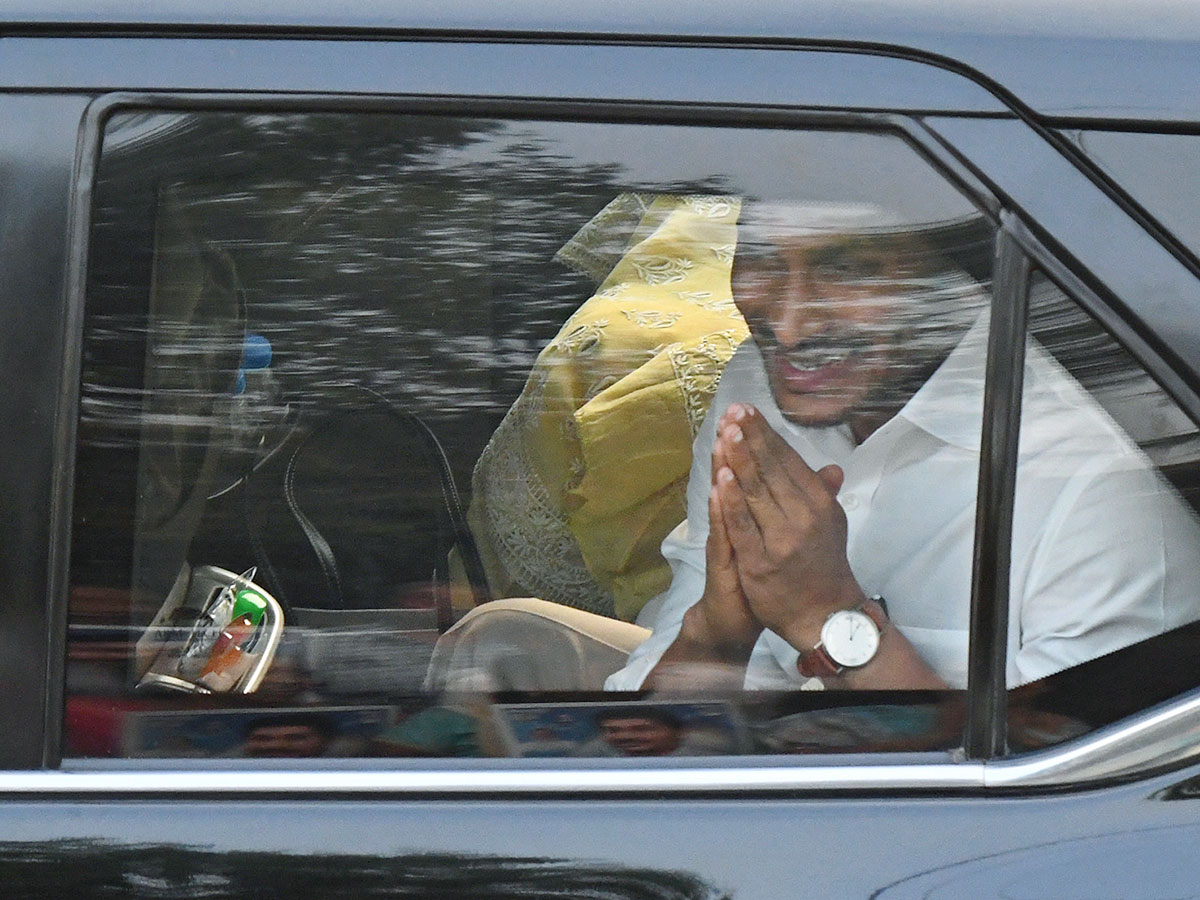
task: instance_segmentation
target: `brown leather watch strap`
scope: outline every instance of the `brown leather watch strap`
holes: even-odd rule
[[[872,620],[878,628],[881,635],[887,630],[890,624],[890,620],[885,599],[879,594],[870,597],[858,608]]]
[[[822,644],[818,644],[808,651],[801,651],[797,660],[797,668],[800,674],[807,678],[823,678],[836,676],[842,671],[842,667],[838,666],[829,655]]]

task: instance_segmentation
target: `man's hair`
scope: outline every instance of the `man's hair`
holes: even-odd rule
[[[855,235],[894,249],[921,247],[921,269],[932,272],[950,270],[964,273],[979,284],[988,285],[992,278],[995,226],[981,214],[971,214],[942,219],[926,219],[905,215],[875,204],[819,201],[774,202],[744,199],[738,217],[738,250],[763,241],[766,236],[816,236]]]
[[[908,271],[903,277],[904,293],[920,301],[905,307],[897,324],[910,335],[906,342],[921,353],[930,368],[940,364],[989,304],[995,227],[979,213],[942,220],[925,220],[867,203],[814,201],[780,202],[744,201],[740,210],[734,266],[782,236],[860,239],[898,254]]]

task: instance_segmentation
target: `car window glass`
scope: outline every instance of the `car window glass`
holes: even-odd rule
[[[1035,273],[1030,292],[1030,318],[1014,517],[1008,666],[1010,685],[1021,685],[1010,696],[1010,742],[1015,750],[1049,745],[1152,705],[1197,685],[1194,663],[1200,613],[1200,521],[1196,514],[1200,468],[1200,436],[1194,423],[1155,382],[1145,369],[1084,311],[1042,274]],[[1046,522],[1051,531],[1042,534],[1033,522]]]
[[[1104,169],[1139,203],[1195,254],[1200,254],[1200,198],[1192,187],[1197,183],[1199,139],[1196,135],[1141,132],[1087,130],[1072,133],[1079,146]]]
[[[553,122],[381,114],[116,112],[106,123],[92,213],[72,545],[66,755],[155,757],[406,756],[645,756],[951,749],[960,741],[993,231],[982,215],[901,137],[881,133]]]

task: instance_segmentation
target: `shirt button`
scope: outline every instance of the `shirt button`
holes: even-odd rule
[[[858,496],[852,493],[848,493],[840,496],[839,499],[843,508],[846,510],[853,510],[858,508],[859,502]]]

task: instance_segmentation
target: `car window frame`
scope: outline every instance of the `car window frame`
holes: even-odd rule
[[[0,239],[5,251],[0,280],[3,359],[9,387],[0,401],[0,417],[5,423],[5,465],[1,488],[7,510],[0,528],[0,580],[6,595],[0,606],[0,631],[5,649],[0,666],[0,682],[6,686],[0,701],[0,720],[8,726],[0,739],[0,765],[43,765],[43,722],[48,716],[46,682],[53,613],[48,604],[49,584],[57,550],[48,539],[56,477],[52,462],[61,438],[56,431],[62,355],[71,353],[64,270],[78,129],[89,99],[74,94],[38,95],[0,93],[0,111],[12,120],[35,125],[8,129],[0,140],[0,162],[6,174],[0,195],[6,221]]]
[[[716,792],[756,790],[972,790],[989,783],[988,770],[1005,762],[993,759],[1004,731],[994,678],[982,668],[968,688],[978,724],[967,732],[983,734],[982,744],[967,746],[967,754],[918,754],[913,757],[868,758],[861,755],[798,758],[751,765],[732,757],[728,765],[680,766],[582,763],[556,769],[512,761],[477,767],[458,762],[394,771],[391,764],[382,783],[380,766],[367,760],[347,771],[309,763],[300,769],[309,780],[294,781],[290,770],[274,766],[282,780],[259,780],[256,790],[283,787],[358,792],[367,788],[358,772],[379,789],[442,793],[492,791],[523,793],[568,790],[607,792]],[[1064,269],[1015,214],[1004,211],[996,193],[957,155],[908,115],[847,110],[767,110],[720,106],[673,108],[651,103],[565,103],[553,101],[304,96],[163,94],[146,92],[109,94],[95,100],[86,114],[76,174],[68,290],[73,310],[81,309],[85,284],[91,177],[97,162],[104,119],[117,109],[324,109],[490,115],[511,118],[549,116],[607,121],[707,123],[743,127],[846,127],[900,134],[939,171],[1000,223],[999,242],[1011,265],[1027,273],[1030,256],[1046,256],[1052,263],[1042,267],[1057,272]],[[128,762],[64,760],[60,756],[66,636],[66,566],[54,571],[55,623],[45,742],[46,767],[95,778],[88,782],[70,779],[75,789],[111,791],[115,777],[123,790],[222,792],[235,789],[221,777],[200,785],[183,775],[222,767],[137,763],[132,773]],[[74,358],[67,358],[59,431],[71,437],[58,448],[56,464],[66,488],[55,508],[55,546],[68,546],[70,534],[70,497],[81,344],[81,317],[75,317]],[[980,516],[1002,516],[1004,449],[989,470],[990,498]],[[996,621],[998,592],[994,572],[989,589],[982,578],[980,592],[991,590],[991,597],[972,601],[982,620]],[[1013,362],[1013,321],[988,350]],[[1007,316],[1023,304],[1012,302],[1013,290],[995,290],[993,310],[1003,301]],[[993,667],[1004,642],[989,642],[981,657]],[[996,406],[998,390],[990,380],[984,394]],[[1011,392],[1002,406],[1013,407]],[[44,787],[54,793],[54,781]],[[1067,269],[1073,284],[1079,280]]]
[[[77,103],[81,114],[68,123],[70,138],[41,124],[12,129],[15,145],[34,140],[46,146],[34,165],[43,175],[13,184],[43,216],[89,215],[71,198],[89,177],[86,105],[125,90],[160,97],[269,98],[320,93],[338,107],[366,98],[400,99],[561,97],[590,102],[615,96],[653,99],[658,105],[699,108],[708,102],[795,107],[1009,116],[1008,100],[995,86],[957,71],[932,55],[902,48],[848,48],[842,44],[745,39],[708,45],[664,34],[632,41],[595,35],[498,35],[462,28],[436,34],[394,28],[346,33],[297,28],[270,35],[251,29],[114,30],[49,26],[20,30],[6,37],[0,84],[7,99],[45,105]],[[52,448],[73,441],[74,420],[70,417],[72,353],[79,353],[76,293],[61,287],[78,262],[63,247],[76,228],[70,221],[37,241],[37,254],[19,254],[38,261],[37,287],[53,286],[55,344],[45,358],[54,376],[62,354],[67,375],[58,389],[40,382],[36,408],[22,407],[18,420],[40,423],[38,464],[25,465],[17,475],[26,507],[39,513],[9,527],[4,556],[15,579],[4,586],[15,593],[0,612],[0,623],[15,652],[10,670],[17,688],[5,706],[19,725],[0,740],[0,768],[56,767],[61,734],[62,684],[54,675],[61,667],[65,595],[56,576],[71,550],[60,526],[63,469],[51,470]],[[24,193],[52,178],[66,187],[51,205]],[[728,79],[729,63],[741,61],[737,80]],[[689,65],[663,66],[667,57]],[[25,124],[41,117],[17,116]]]
[[[594,103],[564,103],[557,101],[400,98],[332,98],[327,95],[279,96],[270,94],[241,96],[144,93],[113,93],[97,99],[89,108],[82,131],[78,189],[74,197],[77,228],[72,235],[71,270],[68,287],[74,307],[82,311],[86,295],[92,180],[99,164],[105,124],[112,115],[126,111],[249,111],[296,112],[321,111],[469,115],[517,120],[524,118],[667,124],[705,124],[741,128],[766,127],[813,128],[890,134],[901,138],[938,173],[976,205],[987,218],[994,220],[999,201],[957,167],[957,175],[929,154],[933,145],[914,119],[902,114],[847,111],[749,110],[726,106],[675,108],[658,104],[616,102]],[[66,517],[55,522],[56,532],[65,543],[71,539],[70,494],[74,481],[75,424],[79,410],[78,383],[81,376],[82,351],[73,362],[67,381],[76,387],[76,394],[65,399],[62,417],[71,423],[70,458],[56,460],[57,470],[64,472],[68,489],[57,506]],[[55,572],[61,580],[54,593],[61,598],[63,607],[56,621],[56,660],[50,681],[62,695],[65,685],[67,571]],[[62,719],[46,725],[56,729],[55,744],[47,743],[47,757],[62,764]],[[76,343],[82,350],[82,316]],[[54,698],[59,709],[65,705],[65,695]],[[989,598],[979,604],[989,609],[995,602]],[[992,575],[981,580],[985,586],[996,580]],[[947,755],[932,753],[931,757],[945,759]]]

